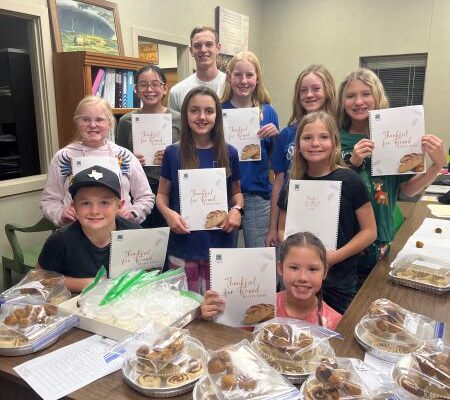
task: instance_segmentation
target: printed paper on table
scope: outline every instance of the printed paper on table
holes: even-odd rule
[[[109,273],[110,277],[115,277],[129,270],[136,269],[162,269],[165,261],[170,229],[169,227],[161,228],[124,230],[111,232],[111,244]]]
[[[424,120],[424,111],[423,106],[419,105],[369,111],[369,122],[371,139],[374,143],[374,149],[372,153],[372,176],[396,175],[422,173],[426,172],[426,165],[421,143],[425,131]]]
[[[145,166],[152,166],[161,165],[161,162],[155,160],[155,153],[160,150],[164,150],[168,145],[172,144],[172,114],[132,114],[132,128],[133,150],[134,153],[142,154],[145,157]]]
[[[223,109],[223,121],[225,138],[226,142],[230,144],[236,148],[238,152],[240,161],[257,161],[261,160],[261,140],[258,138],[257,133],[260,129],[259,108],[255,107],[250,108],[228,109]]]
[[[214,320],[216,322],[235,327],[251,326],[272,318],[276,315],[276,261],[275,248],[244,248],[210,249],[211,288],[219,293],[225,302],[225,310]]]
[[[80,172],[84,170],[92,167],[97,165],[110,170],[120,176],[120,167],[117,158],[113,157],[105,157],[88,156],[84,157],[74,157],[72,160],[72,170],[73,176]]]
[[[342,182],[338,181],[312,180],[290,180],[289,187],[288,203],[284,236],[285,239],[293,233],[308,231],[320,238],[326,248],[330,250],[336,250],[337,244],[338,229]]]
[[[187,169],[178,171],[181,215],[188,225],[189,230],[193,231],[215,229],[220,229],[220,224],[207,228],[214,214],[227,214],[228,210],[226,179],[225,168],[207,168],[205,169]]]

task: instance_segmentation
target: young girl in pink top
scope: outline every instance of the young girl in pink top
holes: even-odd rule
[[[277,270],[284,282],[286,289],[281,292],[277,293],[277,317],[288,317],[298,319],[334,330],[342,317],[339,313],[325,303],[322,298],[322,282],[326,278],[328,267],[326,263],[326,250],[320,239],[308,232],[300,232],[290,236],[281,243],[280,250],[280,260],[277,266]],[[201,306],[201,314],[203,319],[210,319],[224,310],[225,303],[216,291],[210,290],[205,293],[203,302]]]

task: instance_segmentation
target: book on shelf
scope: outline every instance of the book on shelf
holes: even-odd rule
[[[275,248],[271,247],[263,248],[210,248],[210,266],[211,288],[216,291],[225,302],[224,312],[219,314],[215,319],[216,322],[235,327],[251,326],[272,318],[276,315],[276,259]]]
[[[122,108],[127,108],[128,84],[127,79],[128,81],[128,72],[127,70],[123,70],[121,71],[122,77],[122,99],[121,104]]]
[[[134,98],[134,74],[132,70],[128,70],[127,73],[127,96],[126,107],[129,108],[133,108]]]
[[[117,108],[122,108],[122,98],[123,90],[122,79],[122,75],[121,70],[116,70],[115,73],[115,98],[114,107]]]
[[[105,74],[105,72],[104,70],[100,68],[97,72],[92,86],[92,93],[93,95],[97,95],[102,80]]]
[[[107,68],[106,70],[105,87],[103,96],[108,102],[111,108],[114,108],[115,104],[115,70],[111,68]]]
[[[412,106],[375,110],[369,111],[369,119],[370,137],[374,144],[371,160],[372,176],[396,175],[422,173],[426,172],[426,164],[424,161],[424,153],[422,149],[422,138],[425,134],[424,111],[422,104],[416,106]]]

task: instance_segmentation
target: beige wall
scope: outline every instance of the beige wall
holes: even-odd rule
[[[443,137],[448,148],[450,141],[450,114],[449,110],[450,80],[450,0],[401,0],[397,1],[385,0],[290,0],[278,1],[264,0],[264,26],[274,27],[263,35],[263,55],[264,77],[280,116],[281,125],[285,125],[290,115],[294,83],[301,70],[313,63],[322,63],[330,70],[335,79],[337,88],[346,73],[358,67],[360,56],[371,56],[416,53],[428,53],[428,62],[426,75],[424,105],[426,112],[426,130]]]
[[[125,50],[126,55],[133,56],[136,32],[150,32],[153,38],[176,43],[188,44],[188,35],[193,26],[203,24],[214,25],[214,9],[218,5],[250,16],[250,31],[249,46],[261,59],[264,70],[264,77],[280,116],[281,126],[285,124],[289,116],[294,83],[299,72],[311,63],[322,63],[329,68],[338,84],[347,71],[357,68],[360,56],[386,55],[413,53],[428,53],[428,63],[425,90],[426,126],[428,131],[444,136],[448,146],[450,139],[450,114],[449,110],[450,86],[450,0],[291,0],[165,0],[117,0],[118,4]],[[40,219],[38,204],[40,190],[28,193],[0,198],[0,254],[8,247],[2,227],[9,221],[28,225]],[[8,9],[13,3],[32,8],[47,8],[47,0],[0,0],[0,9]],[[55,145],[57,133],[53,124],[50,141]],[[43,29],[45,42],[49,42],[47,25]],[[45,48],[44,55],[48,62],[51,58],[51,52]],[[56,110],[51,109],[50,113],[54,115]]]

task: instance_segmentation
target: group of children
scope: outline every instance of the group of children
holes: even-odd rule
[[[277,294],[277,315],[303,319],[334,329],[361,285],[361,279],[386,252],[395,234],[393,220],[399,191],[411,197],[432,181],[446,160],[443,142],[437,136],[425,135],[422,140],[423,148],[433,162],[424,174],[375,177],[371,175],[370,157],[374,146],[369,137],[368,111],[389,106],[382,85],[373,71],[362,69],[348,74],[341,84],[337,96],[333,77],[323,65],[313,65],[301,72],[295,85],[292,107],[292,115],[286,128],[279,132],[277,113],[270,103],[270,97],[264,85],[260,65],[253,52],[242,52],[233,57],[228,66],[222,99],[210,88],[200,86],[190,90],[184,99],[180,114],[163,106],[161,102],[167,92],[165,74],[155,66],[144,67],[136,75],[135,90],[143,105],[136,113],[171,113],[173,126],[173,144],[160,153],[161,167],[145,167],[145,174],[138,164],[146,162],[138,150],[132,148],[130,114],[121,117],[116,136],[121,147],[107,142],[107,133],[113,126],[111,110],[106,102],[92,97],[82,100],[75,117],[80,143],[73,143],[58,153],[52,164],[42,202],[44,214],[52,216],[45,208],[53,192],[57,192],[56,200],[61,203],[53,220],[58,224],[76,220],[77,240],[89,240],[89,258],[81,262],[94,264],[94,268],[83,275],[79,271],[61,269],[61,263],[77,249],[69,244],[58,247],[58,261],[52,261],[48,249],[60,234],[58,230],[49,238],[39,259],[38,267],[62,271],[68,278],[69,289],[77,291],[92,278],[101,258],[97,253],[109,250],[107,240],[96,240],[112,230],[129,228],[122,220],[142,223],[146,215],[154,213],[151,187],[155,193],[159,218],[144,221],[144,226],[154,227],[166,224],[172,229],[167,252],[169,267],[185,267],[189,289],[205,293],[201,316],[211,318],[226,307],[219,294],[209,289],[209,248],[236,247],[236,230],[242,225],[246,247],[280,246],[280,257],[277,268],[286,289]],[[326,251],[319,239],[308,233],[298,233],[282,241],[286,216],[289,179],[326,180],[342,181],[337,251]],[[225,167],[227,177],[228,215],[220,230],[192,232],[180,213],[178,169]],[[259,107],[260,113],[261,161],[240,162],[235,148],[225,142],[221,109]],[[72,147],[88,155],[89,148],[102,149],[109,154],[120,155],[122,196],[112,189],[112,200],[103,198],[96,188],[88,190],[89,185],[98,186],[103,178],[95,179],[101,168],[97,166],[84,172],[83,190],[73,188],[79,178],[71,176],[69,167]],[[132,191],[132,167],[140,169],[139,191]],[[58,180],[57,190],[51,189],[55,175],[68,177]],[[268,177],[271,167],[276,174],[272,186]],[[148,201],[143,209],[136,208],[143,197]],[[72,196],[73,202],[66,201],[67,187]],[[120,199],[133,198],[129,206]],[[384,194],[382,202],[379,195],[381,190]],[[123,218],[117,219],[114,210]],[[74,228],[63,227],[64,232]]]

